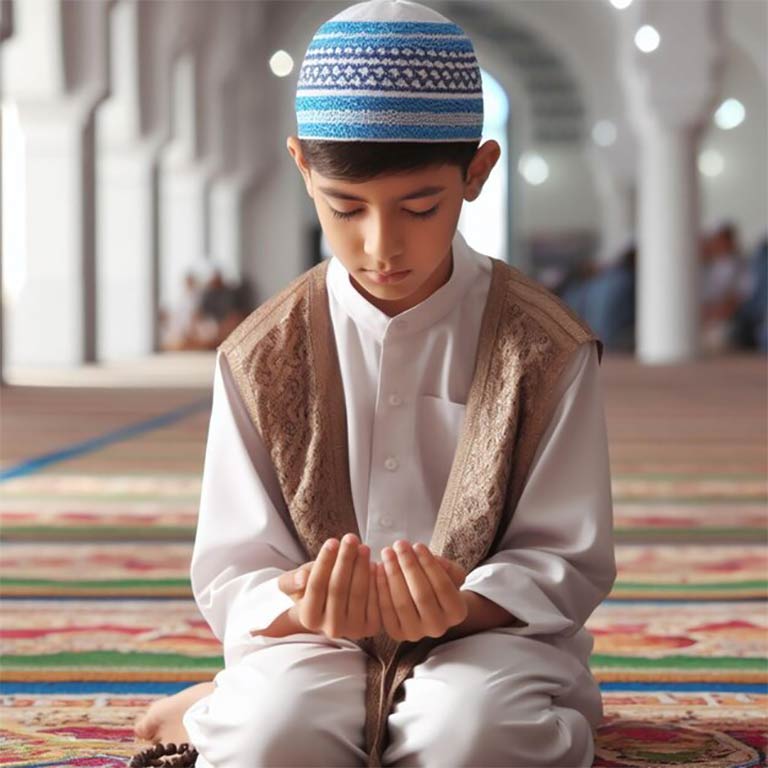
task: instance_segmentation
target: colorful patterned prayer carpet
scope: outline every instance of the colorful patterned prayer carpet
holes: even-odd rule
[[[152,700],[211,677],[222,667],[221,648],[190,598],[188,571],[207,422],[205,392],[87,391],[86,395],[55,389],[3,389],[4,412],[16,415],[0,426],[4,455],[0,464],[2,626],[0,630],[2,718],[0,725],[0,766],[124,766],[128,757],[146,744],[134,739],[132,725]],[[595,766],[602,768],[728,767],[764,765],[768,730],[768,619],[766,597],[764,376],[761,367],[745,359],[649,369],[609,356],[603,366],[611,453],[619,577],[611,595],[587,622],[596,642],[591,663],[603,691],[606,717],[597,734]]]

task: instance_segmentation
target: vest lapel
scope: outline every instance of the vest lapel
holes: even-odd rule
[[[506,403],[498,401],[504,391],[503,382],[493,381],[491,377],[493,355],[497,350],[498,329],[505,298],[504,264],[494,258],[490,287],[482,319],[473,377],[468,396],[466,410],[453,461],[431,538],[430,549],[435,553],[458,562],[466,571],[472,570],[484,557],[491,542],[503,510],[507,472],[501,469],[501,465],[508,462],[509,457],[503,449],[508,437],[506,431],[500,433],[498,412],[510,413]],[[498,485],[489,505],[485,482],[494,482]]]
[[[330,476],[326,478],[318,478],[317,487],[327,490],[330,495],[328,503],[321,506],[326,509],[334,509],[336,513],[332,518],[324,515],[315,520],[319,534],[316,538],[318,548],[311,554],[316,558],[325,539],[333,537],[339,539],[349,532],[353,532],[362,541],[353,503],[349,470],[347,424],[343,386],[335,340],[330,317],[325,281],[328,264],[327,259],[314,270],[308,285],[309,343],[310,370],[314,371],[317,385],[315,401],[310,403],[310,418],[319,420],[322,427],[319,434],[311,431],[318,440],[318,449],[327,453],[327,466]]]

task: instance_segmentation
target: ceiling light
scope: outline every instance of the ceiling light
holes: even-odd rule
[[[279,50],[273,54],[269,61],[270,70],[278,77],[285,77],[293,71],[294,63],[292,57],[285,50]]]
[[[638,49],[645,53],[650,53],[657,49],[660,43],[660,36],[657,30],[652,25],[643,25],[637,32],[634,39],[635,44]]]
[[[729,130],[735,128],[744,121],[746,113],[744,106],[740,101],[734,98],[727,98],[720,106],[715,113],[714,120],[717,126],[724,130]]]

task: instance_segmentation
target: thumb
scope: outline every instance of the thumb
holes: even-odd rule
[[[297,590],[301,590],[305,587],[308,580],[308,571],[303,567],[298,570],[294,572],[294,584]]]
[[[304,564],[298,568],[281,574],[278,580],[278,588],[285,594],[290,595],[294,593],[303,591],[308,581],[308,564]]]

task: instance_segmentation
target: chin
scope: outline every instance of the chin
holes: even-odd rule
[[[396,290],[391,288],[389,289],[375,291],[370,291],[372,294],[383,300],[398,301],[406,299],[415,293],[415,291],[411,289],[402,289]]]
[[[407,279],[398,284],[385,285],[369,282],[366,285],[366,289],[371,293],[385,299],[404,298],[416,292],[419,286],[413,286]]]

